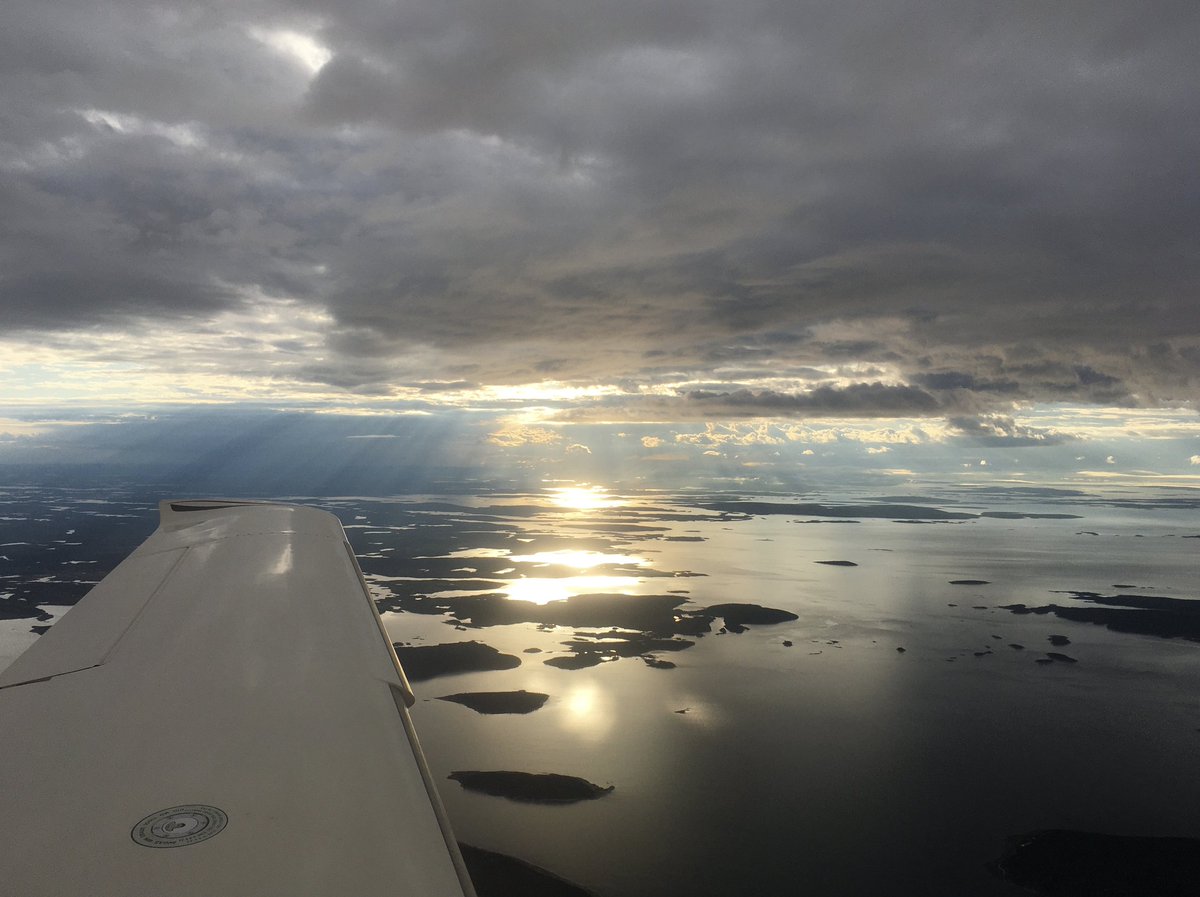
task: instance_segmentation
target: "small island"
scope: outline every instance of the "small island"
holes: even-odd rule
[[[447,778],[458,782],[465,789],[522,802],[549,803],[568,803],[597,799],[613,791],[615,786],[600,786],[578,777],[552,773],[540,774],[512,771],[454,771]]]
[[[422,681],[439,676],[459,673],[503,670],[518,667],[521,662],[518,657],[502,653],[495,648],[480,642],[470,641],[424,646],[395,645],[395,651],[409,681]]]
[[[461,704],[480,714],[526,714],[540,709],[549,698],[547,694],[519,690],[503,692],[471,692],[440,696],[438,700]]]

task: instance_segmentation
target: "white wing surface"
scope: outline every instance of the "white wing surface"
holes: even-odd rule
[[[132,897],[136,895],[386,897],[471,897],[472,891],[408,717],[409,689],[336,517],[299,506],[244,502],[164,501],[159,530],[0,676],[0,891],[19,897]]]

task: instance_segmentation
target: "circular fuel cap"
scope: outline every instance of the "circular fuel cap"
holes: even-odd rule
[[[131,838],[140,845],[153,848],[166,848],[188,846],[209,839],[220,833],[227,824],[228,818],[225,812],[215,807],[204,805],[182,805],[158,811],[142,819],[131,831]]]

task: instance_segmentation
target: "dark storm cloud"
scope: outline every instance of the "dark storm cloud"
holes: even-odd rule
[[[887,384],[879,382],[860,382],[843,386],[821,385],[802,392],[783,392],[774,390],[743,388],[725,391],[696,389],[667,394],[614,395],[583,408],[565,411],[555,416],[561,422],[626,419],[640,421],[672,421],[759,418],[916,418],[966,413],[976,409],[978,404],[972,397],[954,393],[935,394],[915,386]]]
[[[761,416],[776,415],[780,416],[803,415],[846,417],[905,416],[927,416],[943,409],[940,402],[931,394],[913,386],[893,386],[876,382],[854,384],[844,388],[822,386],[805,393],[789,394],[766,390],[740,390],[724,393],[693,391],[686,394],[686,402],[702,409],[709,414],[743,416],[747,414]]]
[[[370,0],[224,3],[13,3],[0,17],[0,328],[41,332],[170,316],[199,318],[268,294],[326,306],[333,318],[325,352],[299,366],[297,377],[373,394],[413,381],[508,383],[547,379],[645,383],[679,377],[735,386],[698,391],[683,404],[735,413],[970,414],[1028,399],[1139,405],[1196,399],[1200,217],[1200,97],[1194,40],[1200,15],[1194,2],[1002,4],[976,2],[748,3],[425,0],[381,5]],[[820,386],[810,394],[735,389],[756,375],[811,379],[812,366],[853,363],[898,374],[909,386]],[[300,55],[280,51],[282,29],[308,35],[332,55],[315,76]]]

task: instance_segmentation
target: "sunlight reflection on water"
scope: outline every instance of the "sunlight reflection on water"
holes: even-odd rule
[[[608,493],[608,490],[600,486],[572,486],[570,487],[556,487],[549,490],[551,502],[558,507],[576,510],[593,510],[619,507],[623,505],[624,501]]]
[[[635,577],[611,576],[580,576],[560,578],[522,578],[507,582],[502,590],[511,599],[528,601],[538,604],[546,604],[551,602],[564,600],[575,595],[597,592],[632,594],[641,581]]]
[[[563,728],[582,738],[592,741],[599,741],[608,736],[617,720],[615,702],[610,692],[590,682],[575,688],[567,694],[563,702],[565,710],[562,719]]]
[[[545,551],[527,555],[513,555],[510,559],[514,561],[550,565],[558,565],[567,566],[582,570],[586,570],[602,565],[617,564],[635,566],[645,566],[650,562],[641,556],[599,552],[587,550],[565,550]]]

